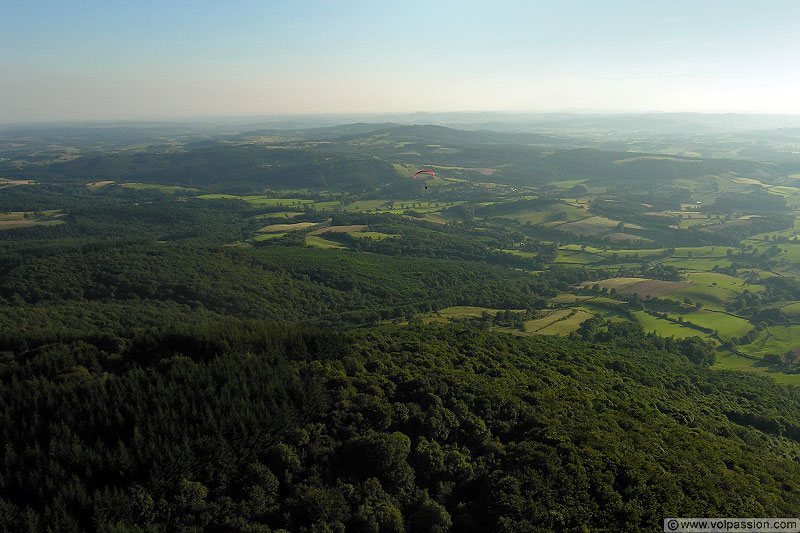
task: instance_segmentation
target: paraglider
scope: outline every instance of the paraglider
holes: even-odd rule
[[[435,174],[433,171],[427,170],[423,170],[416,172],[412,177],[412,179],[416,179],[420,174],[429,174],[433,176],[435,176]],[[425,186],[425,189],[427,189],[427,186]]]
[[[435,176],[435,173],[433,171],[427,170],[422,170],[420,171],[419,171],[412,176],[412,179],[416,179],[418,175],[423,174],[425,173],[430,174]]]

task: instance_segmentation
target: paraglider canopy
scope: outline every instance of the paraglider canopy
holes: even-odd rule
[[[436,174],[432,171],[428,170],[423,170],[419,171],[412,176],[412,179],[416,179],[418,175],[423,174],[429,174],[434,175]]]

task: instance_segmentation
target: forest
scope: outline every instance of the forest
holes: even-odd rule
[[[532,529],[649,529],[665,515],[718,515],[789,516],[798,506],[800,431],[797,391],[777,388],[765,378],[709,370],[689,362],[687,346],[664,345],[637,331],[611,329],[599,343],[576,339],[525,339],[451,326],[380,327],[343,334],[295,326],[271,326],[262,322],[224,321],[206,325],[156,329],[129,338],[101,335],[48,343],[26,351],[3,352],[2,397],[5,446],[2,465],[3,518],[6,529],[110,530],[325,531],[516,531]]]

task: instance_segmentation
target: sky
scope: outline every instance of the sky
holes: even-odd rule
[[[168,1],[0,0],[0,122],[155,119],[276,114],[478,111],[547,111],[800,113],[800,1],[672,0],[602,1],[383,1]]]

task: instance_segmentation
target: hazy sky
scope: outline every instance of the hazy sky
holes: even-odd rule
[[[502,110],[531,111],[568,110],[745,112],[800,113],[800,1],[675,1],[459,1],[236,1],[74,1],[0,0],[0,121],[155,118],[248,114]]]

